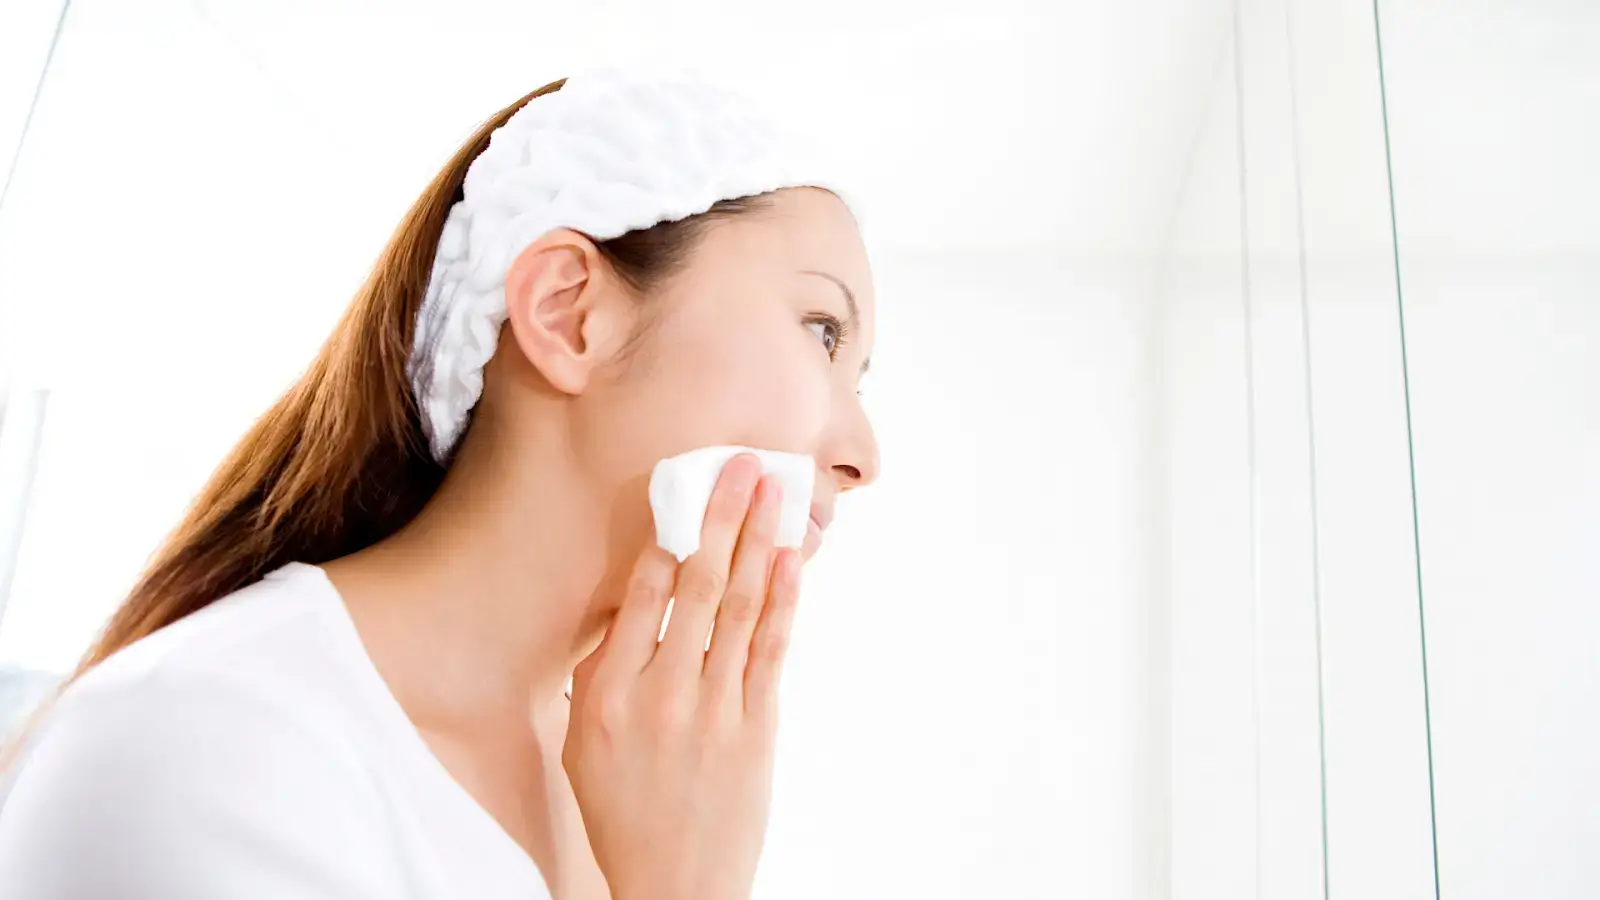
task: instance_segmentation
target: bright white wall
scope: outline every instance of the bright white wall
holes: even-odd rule
[[[1306,378],[1299,282],[1264,245],[1282,225],[1282,201],[1295,201],[1271,139],[1279,122],[1262,111],[1283,96],[1282,82],[1251,78],[1270,57],[1239,20],[1221,20],[1202,121],[1193,143],[1184,186],[1171,223],[1158,300],[1162,391],[1157,420],[1164,453],[1163,557],[1168,568],[1163,601],[1168,623],[1170,714],[1169,896],[1176,898],[1322,898],[1322,848],[1318,678]]]
[[[1252,538],[1249,396],[1240,221],[1239,170],[1229,22],[1218,35],[1202,122],[1193,141],[1157,290],[1160,395],[1156,411],[1161,496],[1159,557],[1165,577],[1155,594],[1166,632],[1167,772],[1168,833],[1162,835],[1168,872],[1161,895],[1184,899],[1254,897],[1256,881],[1256,722],[1251,548]]]
[[[884,448],[884,478],[870,491],[848,498],[828,547],[812,568],[786,686],[786,719],[771,837],[759,887],[769,897],[1153,897],[1145,837],[1150,831],[1148,677],[1150,654],[1143,555],[1148,345],[1144,305],[1123,274],[1095,263],[1025,255],[897,256],[878,260],[882,334],[866,396]]]
[[[1559,900],[1594,897],[1600,889],[1600,482],[1600,133],[1600,12],[1593,5],[1544,1],[1496,4],[1386,3],[1381,6],[1417,473],[1422,584],[1426,609],[1441,892],[1462,900],[1520,897]]]

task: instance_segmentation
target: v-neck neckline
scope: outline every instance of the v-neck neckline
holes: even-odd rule
[[[435,753],[388,685],[370,654],[346,602],[325,571],[319,566],[291,562],[290,567],[300,569],[305,577],[316,580],[321,591],[328,601],[342,641],[346,643],[352,663],[348,668],[379,711],[384,727],[425,772],[443,785],[445,793],[449,794],[503,844],[506,851],[549,896],[550,887],[537,863],[527,851],[505,828],[454,776]]]

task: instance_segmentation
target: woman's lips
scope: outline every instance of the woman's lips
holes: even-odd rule
[[[819,550],[822,542],[822,530],[815,518],[808,519],[807,530],[801,549],[802,557],[808,560]]]
[[[825,507],[820,504],[813,504],[807,526],[807,531],[802,548],[802,556],[807,559],[811,558],[821,546],[823,533],[832,519],[832,510]]]
[[[813,504],[810,510],[811,521],[819,533],[827,530],[834,516],[832,508],[819,502]]]

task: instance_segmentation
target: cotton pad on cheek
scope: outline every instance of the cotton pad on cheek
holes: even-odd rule
[[[815,461],[807,455],[729,445],[704,447],[662,460],[653,469],[649,487],[649,495],[659,546],[682,562],[699,549],[702,526],[712,492],[726,463],[740,453],[751,453],[761,461],[765,474],[776,478],[783,490],[776,546],[800,549],[806,536],[815,477]]]

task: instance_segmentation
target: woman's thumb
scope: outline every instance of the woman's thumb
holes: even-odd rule
[[[578,706],[581,702],[594,678],[601,660],[606,651],[609,637],[609,630],[607,636],[585,657],[578,663],[572,674],[572,682],[571,699],[574,706]]]

